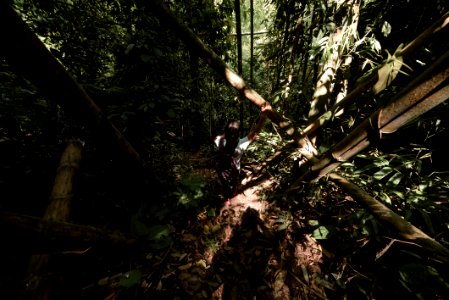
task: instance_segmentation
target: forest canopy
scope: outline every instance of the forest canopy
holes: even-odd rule
[[[48,299],[144,299],[151,298],[188,299],[382,299],[401,296],[413,299],[444,299],[449,293],[448,275],[449,251],[449,161],[445,151],[449,125],[449,5],[446,1],[390,0],[294,1],[290,0],[86,1],[75,0],[59,1],[0,0],[0,151],[0,221],[6,244],[0,263],[6,271],[0,278],[0,286],[10,298],[32,298],[42,294]],[[269,103],[272,107],[262,131],[243,157],[239,193],[224,208],[222,191],[214,169],[216,154],[212,137],[221,134],[228,119],[240,120],[242,138],[250,133],[259,119],[260,109]]]

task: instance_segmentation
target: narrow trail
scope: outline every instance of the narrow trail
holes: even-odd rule
[[[158,267],[158,271],[151,272],[147,279],[147,295],[175,299],[292,299],[296,297],[311,299],[326,299],[324,290],[326,285],[332,288],[332,284],[327,282],[321,274],[320,266],[323,254],[321,247],[315,240],[307,236],[301,238],[289,236],[287,228],[291,225],[291,220],[283,220],[281,216],[286,214],[267,200],[263,193],[272,189],[275,183],[273,178],[267,178],[254,185],[244,180],[239,194],[229,200],[229,204],[218,208],[215,215],[210,215],[205,211],[201,212],[178,233],[170,249],[159,257],[154,257],[153,261]]]

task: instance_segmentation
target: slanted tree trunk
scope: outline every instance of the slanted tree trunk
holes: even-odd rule
[[[42,220],[50,220],[66,222],[69,218],[71,204],[75,190],[75,179],[80,167],[82,144],[80,141],[72,139],[68,143],[66,148],[61,158],[57,171],[53,188],[48,206]],[[23,298],[34,299],[57,299],[52,295],[52,291],[56,283],[51,276],[47,276],[47,273],[52,271],[46,269],[50,261],[50,256],[46,254],[40,255],[33,255],[30,260],[26,282],[33,282],[36,284],[30,285],[26,285],[27,288],[33,288],[30,290],[26,289]]]
[[[428,252],[432,254],[428,258],[440,260],[445,263],[449,263],[449,250],[439,243],[414,226],[380,202],[371,197],[368,193],[343,177],[334,173],[330,173],[328,178],[339,186],[355,200],[363,204],[368,210],[372,214],[379,220],[385,224],[393,228],[401,237],[422,247]]]
[[[330,99],[333,89],[336,76],[337,65],[341,59],[341,54],[339,51],[343,32],[342,28],[337,28],[335,32],[329,37],[328,46],[330,54],[326,50],[324,54],[328,55],[323,67],[319,71],[320,75],[317,82],[311,103],[311,106],[308,117],[312,120],[317,116],[327,111],[330,107]]]
[[[348,92],[349,81],[350,75],[350,69],[353,59],[351,54],[346,54],[342,59],[341,64],[339,68],[341,71],[341,77],[338,85],[338,92],[335,101],[335,105],[338,105],[339,102],[345,98]],[[361,5],[360,0],[356,0],[352,4],[347,32],[346,37],[350,45],[353,45],[355,40],[358,35],[357,32],[358,24],[360,16],[360,7]],[[338,116],[342,114],[344,110],[341,110],[334,115]]]
[[[229,84],[255,105],[260,108],[264,106],[267,101],[253,89],[248,87],[244,80],[229,67],[216,53],[211,50],[187,27],[178,20],[170,11],[167,7],[158,0],[146,3],[151,6],[152,11],[159,20],[173,31],[185,44],[190,50],[194,51],[218,73],[226,79]],[[272,122],[277,125],[298,144],[302,153],[307,159],[312,160],[317,152],[311,144],[307,137],[303,136],[299,130],[293,126],[292,122],[274,110],[267,115]]]
[[[371,144],[380,140],[384,134],[393,133],[401,127],[443,102],[449,99],[449,50],[443,56],[411,83],[398,95],[383,107],[379,109],[350,133],[340,142],[329,150],[306,172],[291,186],[290,193],[300,186],[305,181],[315,181],[331,172],[343,162],[349,159],[366,148]]]
[[[334,106],[329,111],[324,112],[314,120],[310,120],[309,124],[304,130],[305,135],[311,135],[329,121],[336,115],[340,114],[343,108],[354,102],[361,95],[366,92],[368,92],[374,95],[380,92],[388,86],[392,81],[401,67],[402,65],[402,61],[412,54],[415,51],[434,39],[441,38],[441,34],[449,29],[449,12],[447,12],[438,20],[411,42],[407,44],[404,48],[398,47],[394,54],[378,67],[374,69],[365,77],[361,80],[353,90],[342,99],[336,102]]]
[[[319,71],[319,75],[311,103],[311,107],[309,113],[309,120],[313,121],[321,115],[327,112],[337,101],[341,100],[342,96],[337,96],[337,99],[331,99],[335,88],[342,88],[338,94],[345,92],[345,84],[344,79],[337,78],[339,69],[349,69],[349,65],[351,61],[348,56],[345,57],[348,47],[353,44],[354,38],[357,34],[357,29],[359,16],[360,0],[352,0],[352,5],[348,5],[348,11],[341,23],[329,37],[327,50],[324,53],[324,63],[323,68]]]
[[[45,212],[43,219],[46,220],[52,220],[65,222],[69,220],[69,217],[71,204],[75,191],[77,173],[79,172],[83,146],[81,141],[73,139],[68,141],[67,146],[61,158],[57,171],[53,188],[51,193],[50,202]]]

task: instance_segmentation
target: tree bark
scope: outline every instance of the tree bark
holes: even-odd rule
[[[255,36],[254,29],[254,0],[250,0],[250,85],[254,86],[254,78],[253,74],[254,72],[253,67],[254,61],[254,34]]]
[[[350,73],[350,68],[353,60],[352,53],[347,53],[342,59],[340,67],[341,71],[341,78],[339,84],[338,83],[339,89],[335,101],[335,106],[340,102],[347,96],[349,83]],[[348,34],[346,35],[350,43],[352,46],[357,35],[357,30],[360,17],[360,13],[361,1],[357,0],[352,3],[349,23],[348,28]],[[335,113],[335,116],[339,116],[344,112],[341,110]]]
[[[71,204],[74,193],[75,179],[80,166],[82,147],[82,142],[73,139],[67,142],[67,146],[61,158],[50,199],[50,201],[42,220],[67,221],[69,218]],[[37,283],[32,285],[32,290],[25,289],[22,298],[37,299],[53,299],[52,292],[57,284],[54,280],[47,279],[45,280],[39,280],[42,278],[46,278],[45,273],[51,257],[47,254],[31,255],[26,282],[32,280]],[[31,286],[26,284],[26,287]]]
[[[329,37],[328,47],[330,53],[325,63],[323,69],[319,73],[321,74],[318,79],[313,96],[311,103],[311,107],[308,115],[309,119],[313,119],[327,111],[329,109],[330,101],[330,97],[332,93],[338,64],[341,59],[341,53],[339,51],[342,38],[344,33],[342,28],[337,28],[335,32]],[[327,54],[327,50],[324,52]]]
[[[445,263],[449,263],[449,250],[439,243],[414,226],[380,202],[371,197],[369,194],[345,178],[334,173],[330,173],[328,178],[339,186],[355,200],[363,204],[368,210],[372,214],[379,220],[397,231],[397,232],[401,237],[422,247],[434,255],[430,256]]]
[[[354,37],[357,36],[357,31],[359,16],[360,0],[353,0],[348,5],[347,12],[341,23],[329,37],[328,46],[328,50],[324,51],[323,57],[327,57],[323,68],[319,73],[321,74],[318,79],[311,103],[311,107],[309,113],[309,120],[313,121],[330,110],[335,105],[343,99],[341,95],[337,96],[334,101],[331,97],[335,88],[340,87],[344,89],[344,78],[340,79],[337,72],[339,70],[349,70],[349,65],[352,61],[348,55],[345,56],[348,47],[354,43]],[[308,135],[316,137],[313,131],[309,131]]]
[[[236,34],[237,44],[236,42],[237,48],[237,70],[238,74],[243,75],[243,69],[242,46],[242,42],[241,17],[240,0],[235,0],[234,3],[235,12],[236,20]],[[244,123],[244,108],[243,101],[240,101],[240,124],[241,124],[240,128],[240,132],[241,136],[243,136],[245,124]]]
[[[75,193],[76,180],[77,174],[80,168],[82,149],[83,146],[81,141],[72,139],[68,143],[66,148],[61,158],[57,171],[49,204],[44,215],[43,220],[68,221],[70,212],[70,208],[74,193]]]

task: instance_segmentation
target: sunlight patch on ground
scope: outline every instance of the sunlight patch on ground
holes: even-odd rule
[[[326,251],[321,247],[320,243],[309,234],[305,234],[292,239],[287,234],[280,244],[272,244],[274,236],[279,233],[281,237],[286,229],[279,228],[279,218],[280,209],[273,205],[265,196],[265,192],[273,189],[276,184],[275,179],[271,178],[254,185],[254,181],[246,183],[239,194],[232,198],[226,206],[217,209],[214,216],[210,215],[205,211],[198,216],[198,224],[205,234],[198,237],[199,242],[204,246],[197,254],[204,262],[203,271],[209,274],[209,282],[213,282],[211,293],[212,299],[223,299],[224,290],[234,286],[232,282],[233,278],[243,274],[246,269],[262,267],[267,272],[262,272],[268,280],[266,288],[272,289],[272,293],[279,299],[290,299],[290,293],[307,295],[315,299],[326,299],[326,289],[331,290],[336,289],[326,277],[321,268]],[[282,266],[281,259],[275,255],[277,246],[289,257],[290,263],[288,267]],[[196,261],[192,261],[186,266],[192,266],[185,272],[193,273]],[[238,288],[245,290],[246,285],[238,285]]]
[[[274,182],[270,179],[269,179],[256,186],[250,187],[244,190],[229,201],[229,205],[225,205],[220,211],[217,221],[220,222],[223,228],[223,235],[220,244],[221,246],[226,244],[231,238],[233,232],[233,228],[240,224],[243,213],[249,208],[257,210],[262,218],[268,206],[268,202],[260,198],[260,193],[269,188]],[[209,265],[213,261],[214,253],[217,249],[208,248],[205,252],[205,257]]]
[[[240,218],[242,213],[248,208],[252,208],[256,210],[261,214],[264,213],[268,205],[267,201],[261,199],[260,194],[264,190],[268,189],[273,183],[272,179],[268,179],[256,186],[250,187],[246,189],[239,194],[234,197],[230,200],[230,205],[223,209],[232,209],[238,212],[236,217]]]

